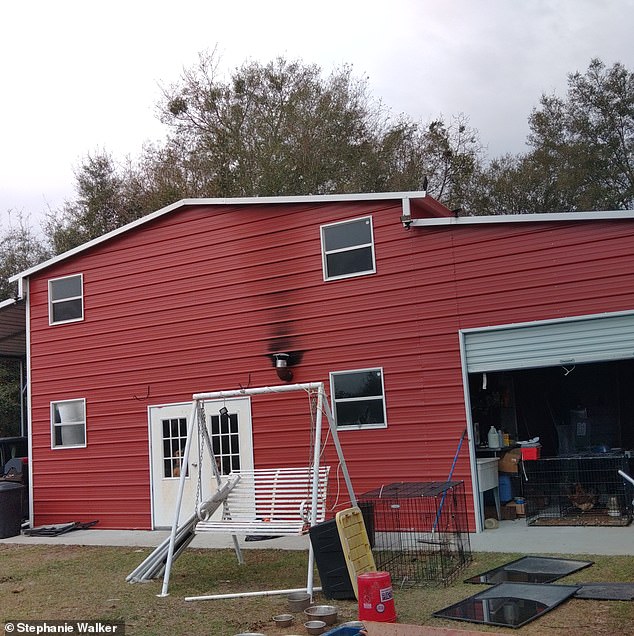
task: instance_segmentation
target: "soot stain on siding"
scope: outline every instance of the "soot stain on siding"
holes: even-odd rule
[[[304,351],[299,346],[301,339],[298,334],[296,323],[292,315],[294,306],[290,303],[292,292],[281,290],[264,294],[267,300],[267,312],[270,316],[268,342],[266,356],[270,359],[272,366],[275,366],[275,353],[285,353],[289,355],[288,363],[289,367],[297,366],[303,359]]]

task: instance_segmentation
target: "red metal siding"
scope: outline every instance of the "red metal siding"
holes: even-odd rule
[[[356,491],[363,492],[386,482],[446,479],[465,421],[458,336],[460,328],[627,309],[634,307],[634,268],[631,263],[634,223],[611,222],[498,225],[411,229],[407,233],[400,224],[401,205],[396,202],[260,206],[198,206],[181,209],[40,272],[30,282],[35,520],[37,524],[99,517],[101,527],[151,527],[147,406],[187,400],[193,392],[279,383],[267,354],[276,351],[301,351],[301,363],[293,369],[295,382],[327,380],[330,371],[383,366],[388,417],[388,429],[340,432]],[[293,463],[307,461],[308,422],[306,397],[286,396],[253,399],[253,428],[256,466],[281,466],[280,447]],[[320,224],[368,215],[373,216],[377,262],[377,274],[325,283],[321,267]],[[49,401],[86,397],[88,448],[50,450]],[[48,326],[47,279],[80,271],[84,276],[85,321],[52,327]],[[466,443],[453,475],[472,489]],[[329,446],[325,459],[334,463],[334,450]]]

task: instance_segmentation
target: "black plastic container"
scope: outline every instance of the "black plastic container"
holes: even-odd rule
[[[337,528],[336,521],[332,519],[313,526],[309,531],[309,535],[314,554],[324,596],[330,599],[356,599],[354,589],[351,582]]]
[[[22,495],[24,487],[20,484],[8,481],[0,482],[0,539],[12,537],[19,535],[21,531],[22,515]]]

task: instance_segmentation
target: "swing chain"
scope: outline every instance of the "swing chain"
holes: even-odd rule
[[[202,500],[202,484],[201,486],[202,478],[203,446],[203,429],[206,430],[206,416],[203,402],[199,401],[197,405],[198,417],[198,471],[196,492],[195,499],[195,510],[198,510],[198,507]]]

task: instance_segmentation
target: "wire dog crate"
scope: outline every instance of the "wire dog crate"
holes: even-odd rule
[[[632,500],[634,489],[618,475],[618,470],[629,471],[629,459],[622,456],[608,455],[556,457],[524,462],[523,469],[523,493],[526,500],[526,517],[528,526],[626,526],[633,520]]]
[[[403,482],[386,485],[359,496],[359,504],[364,512],[377,569],[389,572],[394,584],[402,586],[411,586],[428,582],[448,584],[471,562],[471,553],[464,483],[460,481],[443,482]]]

